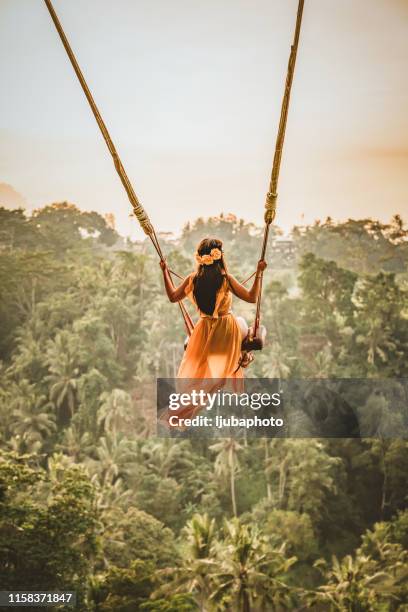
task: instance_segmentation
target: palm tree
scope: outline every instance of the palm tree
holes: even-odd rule
[[[230,485],[230,492],[232,505],[233,515],[237,517],[237,509],[235,485],[235,477],[239,469],[238,453],[243,447],[233,438],[226,438],[214,444],[209,448],[217,454],[214,465],[216,474],[221,477],[229,477]]]
[[[99,486],[95,478],[91,478],[96,488],[96,497],[95,495],[96,508],[102,513],[109,513],[116,508],[128,509],[130,505],[133,505],[132,501],[134,497],[134,492],[126,487],[122,479],[120,478],[115,481],[114,484],[104,484],[103,486]]]
[[[92,440],[89,432],[80,433],[79,429],[75,425],[71,425],[64,430],[62,442],[56,445],[56,449],[64,453],[73,459],[77,463],[83,460],[85,457],[90,456],[93,446]]]
[[[103,392],[100,397],[101,403],[97,420],[99,425],[103,423],[104,430],[109,433],[116,434],[121,424],[125,425],[129,424],[132,407],[132,403],[130,395],[122,389],[114,389],[109,392]]]
[[[317,353],[314,360],[313,369],[313,374],[312,374],[314,378],[328,378],[330,374],[330,369],[332,365],[333,359],[331,352],[330,346],[326,345],[322,350]]]
[[[337,472],[341,465],[338,459],[329,455],[324,444],[318,440],[302,439],[293,440],[287,439],[272,439],[269,445],[270,455],[266,470],[271,476],[276,484],[277,494],[276,506],[281,509],[294,510],[308,513],[317,520],[325,505],[328,496],[336,493],[335,484]]]
[[[125,437],[116,435],[107,435],[99,439],[99,444],[96,448],[96,453],[97,459],[88,461],[89,468],[95,467],[99,477],[100,484],[113,484],[124,475],[130,474],[134,471],[137,464],[137,451],[134,442]]]
[[[175,318],[173,305],[160,300],[156,300],[145,314],[144,322],[149,350],[150,363],[155,376],[161,375],[167,377],[175,377],[177,372],[178,365],[181,360],[183,349],[183,339],[185,332],[182,326],[182,321],[181,317]]]
[[[396,341],[397,336],[395,327],[400,318],[403,305],[403,295],[393,276],[381,272],[374,277],[369,277],[359,280],[353,295],[353,300],[357,309],[356,314],[357,344],[365,348],[368,366],[370,370],[382,367],[394,358],[398,349]]]
[[[9,439],[11,435],[11,429],[13,418],[12,414],[10,410],[10,403],[13,397],[12,392],[12,385],[6,384],[3,388],[0,384],[0,420],[1,424],[0,433],[0,439],[2,443],[6,444]],[[4,385],[6,375],[1,363],[0,365],[0,377]]]
[[[190,472],[195,469],[195,464],[191,460],[191,456],[189,452],[189,445],[188,441],[180,442],[168,439],[156,440],[158,439],[151,439],[141,446],[141,459],[145,467],[162,478],[167,478],[174,475],[177,480],[181,470],[182,473]]]
[[[215,519],[210,519],[209,514],[200,515],[196,513],[186,525],[184,532],[187,543],[185,554],[184,575],[185,580],[184,584],[188,591],[197,593],[200,609],[205,610],[204,606],[210,595],[210,573],[213,562],[211,560],[212,552],[212,548],[215,541]]]
[[[262,376],[271,378],[286,379],[290,373],[291,367],[289,361],[291,360],[281,343],[274,339],[270,345],[267,356],[262,361]]]
[[[282,605],[287,610],[292,603],[290,590],[285,581],[285,577],[291,565],[297,561],[295,557],[287,559],[284,555],[284,546],[277,550],[271,549],[268,541],[260,535],[256,527],[246,524],[242,524],[236,517],[229,521],[225,521],[224,526],[226,537],[224,541],[217,546],[217,570],[212,574],[215,585],[211,595],[211,600],[215,603],[226,604],[232,609],[241,612],[251,612],[252,609],[263,610],[279,609]]]
[[[215,561],[211,558],[215,541],[215,520],[206,515],[195,514],[187,523],[183,530],[186,542],[183,553],[183,563],[181,567],[168,568],[160,572],[158,576],[166,579],[163,585],[158,589],[157,594],[165,596],[171,594],[188,592],[194,595],[201,611],[208,610],[207,604],[211,593],[211,570],[216,568]]]
[[[71,338],[68,332],[64,331],[58,333],[54,341],[50,341],[47,353],[47,361],[50,374],[46,378],[50,384],[50,399],[62,413],[66,407],[71,418],[76,410],[77,402],[77,391],[79,372],[77,365],[77,356],[75,351],[72,346]]]
[[[9,373],[19,378],[26,376],[31,380],[37,380],[42,377],[44,368],[44,353],[43,348],[32,329],[28,327],[22,327],[17,336],[17,348],[12,357],[12,362],[9,369]],[[35,320],[33,324],[35,327]]]
[[[11,431],[16,438],[17,444],[21,452],[38,452],[43,446],[44,442],[56,429],[54,416],[50,412],[51,405],[44,395],[37,395],[35,391],[34,385],[30,385],[27,380],[23,380],[17,385],[15,385],[10,406],[12,410],[12,416]]]
[[[149,258],[146,254],[141,253],[120,252],[119,255],[121,262],[120,270],[122,275],[126,278],[130,277],[131,281],[130,285],[137,297],[138,320],[139,326],[141,321],[143,321],[146,305],[149,301],[149,282],[151,275],[146,273],[150,263]]]
[[[95,488],[95,508],[98,514],[103,530],[103,538],[100,553],[103,564],[107,568],[111,563],[107,549],[113,548],[123,551],[127,535],[126,530],[123,525],[123,520],[124,512],[131,507],[135,506],[134,493],[125,486],[122,479],[118,478],[113,484],[105,483],[100,484],[95,473],[90,480]]]
[[[196,514],[188,521],[184,530],[187,543],[186,558],[191,560],[194,559],[203,559],[211,557],[211,550],[215,537],[215,519],[210,519],[207,513],[203,515]]]
[[[58,452],[55,452],[47,458],[47,471],[51,481],[57,482],[65,477],[65,470],[72,468],[75,463],[74,459],[62,453]]]
[[[332,566],[326,569],[327,565],[324,560],[320,560],[314,564],[322,570],[326,583],[313,593],[309,594],[309,602],[312,606],[321,602],[329,604],[333,610],[354,612],[368,610],[386,609],[381,607],[382,596],[386,596],[388,601],[393,595],[393,591],[397,589],[397,585],[393,583],[392,575],[380,569],[373,559],[365,555],[358,554],[355,560],[350,554],[340,561],[334,556],[332,560]]]

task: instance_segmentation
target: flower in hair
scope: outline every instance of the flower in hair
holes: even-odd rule
[[[211,265],[213,262],[212,256],[208,254],[202,255],[202,256],[197,253],[196,256],[196,261],[201,265]]]
[[[210,254],[199,255],[198,251],[195,255],[196,261],[201,265],[211,265],[222,257],[222,252],[219,248],[215,248],[211,250]]]
[[[214,261],[221,259],[222,255],[222,251],[221,250],[217,248],[213,248],[210,253],[211,256]]]

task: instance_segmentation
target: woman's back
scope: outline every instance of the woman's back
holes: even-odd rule
[[[259,293],[261,273],[267,265],[263,260],[258,263],[257,270],[252,287],[248,289],[227,272],[221,241],[214,238],[205,238],[198,246],[195,256],[198,270],[185,278],[179,287],[175,288],[165,262],[161,262],[167,295],[172,303],[188,297],[198,310],[200,316],[190,336],[178,373],[178,378],[193,379],[238,379],[243,377],[241,354],[242,340],[248,335],[248,327],[243,317],[236,317],[231,313],[232,294],[247,302],[254,303]]]
[[[226,274],[223,274],[223,278],[220,287],[216,290],[214,302],[214,307],[205,311],[200,308],[200,305],[197,301],[194,291],[194,282],[196,278],[196,273],[190,274],[190,279],[186,289],[186,294],[195,306],[199,312],[201,317],[218,318],[231,313],[232,295]]]

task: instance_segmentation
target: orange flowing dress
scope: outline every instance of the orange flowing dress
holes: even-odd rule
[[[241,353],[242,336],[237,322],[231,310],[232,300],[232,295],[228,281],[226,277],[217,293],[215,307],[211,316],[201,312],[193,296],[193,281],[195,273],[190,275],[185,292],[198,311],[200,318],[189,339],[187,347],[180,365],[177,377],[185,379],[243,379],[243,369],[238,366]]]
[[[193,279],[196,274],[192,273],[186,287],[186,295],[196,307],[200,317],[190,337],[179,368],[176,383],[176,392],[190,394],[193,390],[213,393],[219,390],[237,392],[242,391],[244,382],[243,369],[239,366],[242,338],[239,326],[231,310],[232,296],[226,276],[217,294],[215,306],[212,316],[201,312],[193,296]],[[166,408],[159,416],[159,420],[167,429],[186,429],[183,425],[173,425],[170,420],[170,416],[176,416],[180,419],[191,419],[206,406],[189,404],[175,409]]]

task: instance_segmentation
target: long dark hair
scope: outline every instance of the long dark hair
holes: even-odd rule
[[[212,264],[208,265],[200,264],[197,272],[193,280],[193,294],[196,302],[200,310],[206,314],[211,316],[214,311],[217,292],[221,287],[225,277],[225,268],[223,256],[219,260],[215,260]],[[206,238],[201,241],[197,248],[197,253],[201,256],[210,254],[212,249],[218,249],[222,252],[222,241],[212,238]]]

